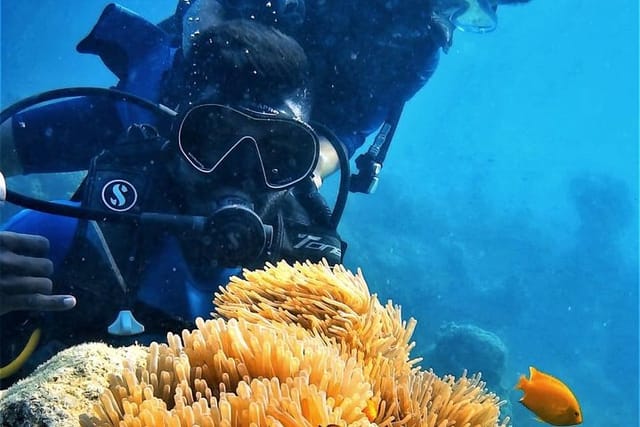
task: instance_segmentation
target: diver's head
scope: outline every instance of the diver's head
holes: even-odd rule
[[[288,189],[310,176],[317,162],[319,148],[317,135],[305,121],[309,116],[311,100],[308,89],[308,63],[304,51],[296,41],[275,29],[247,20],[228,20],[214,25],[195,36],[185,57],[183,79],[184,95],[179,107],[180,114],[174,125],[175,169],[174,180],[181,193],[181,211],[186,214],[205,216],[211,219],[211,233],[201,236],[186,236],[181,239],[185,255],[195,275],[204,276],[219,265],[244,265],[265,256],[280,240],[272,235],[279,236],[283,234],[281,222],[273,221],[274,213],[280,204],[273,201],[287,195]]]
[[[472,32],[481,33],[493,31],[497,25],[497,10],[499,5],[508,4],[525,3],[531,0],[434,0],[434,10],[436,14],[450,22],[451,26],[465,32]]]
[[[307,86],[309,71],[305,53],[296,41],[275,29],[248,20],[231,20],[217,24],[197,36],[185,59],[184,80],[185,95],[180,106],[182,115],[174,127],[175,140],[181,161],[179,172],[191,188],[201,193],[203,189],[232,184],[247,192],[286,189],[310,175],[318,159],[318,136],[304,121],[309,117],[311,99]]]
[[[306,120],[310,112],[311,101],[309,89],[309,64],[303,49],[294,39],[273,28],[262,25],[254,21],[239,19],[221,22],[198,34],[185,56],[184,78],[186,93],[184,101],[192,106],[204,103],[217,103],[236,107],[245,106],[276,110],[300,120]]]

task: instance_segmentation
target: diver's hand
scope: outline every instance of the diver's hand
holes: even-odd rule
[[[49,240],[42,236],[0,231],[0,315],[17,310],[56,311],[66,310],[74,307],[76,302],[74,297],[70,295],[52,295],[53,282],[50,278],[53,272],[53,262],[47,257],[49,250]]]

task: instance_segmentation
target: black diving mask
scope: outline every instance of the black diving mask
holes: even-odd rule
[[[284,113],[274,110],[266,112],[247,109],[237,109],[218,104],[203,104],[192,108],[185,113],[178,128],[177,137],[179,150],[189,164],[202,173],[208,174],[213,172],[230,156],[238,150],[250,147],[255,151],[259,169],[268,188],[276,190],[287,188],[296,184],[311,174],[317,164],[319,153],[319,143],[317,133],[304,122],[286,117]]]

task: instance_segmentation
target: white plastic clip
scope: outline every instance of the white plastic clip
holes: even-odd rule
[[[139,334],[144,332],[145,328],[141,323],[137,321],[130,310],[121,310],[118,314],[116,319],[108,328],[108,332],[112,335],[123,336],[127,336]]]

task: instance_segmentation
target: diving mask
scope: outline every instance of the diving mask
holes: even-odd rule
[[[204,104],[191,108],[183,117],[179,126],[177,139],[180,152],[192,167],[202,173],[208,174],[213,172],[229,157],[236,151],[249,148],[254,150],[261,174],[267,187],[275,190],[288,188],[311,174],[315,167],[318,159],[319,147],[318,137],[314,130],[303,122],[289,118],[278,110],[258,111],[247,109],[237,109],[217,104]]]
[[[497,7],[497,0],[461,0],[457,1],[441,1],[436,8],[439,14],[449,19],[452,24],[458,29],[464,32],[484,33],[493,31],[497,25],[497,17],[496,13]]]

